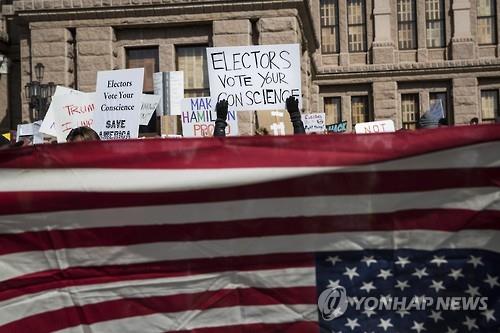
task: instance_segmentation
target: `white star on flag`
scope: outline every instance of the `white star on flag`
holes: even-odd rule
[[[331,257],[333,256],[329,256],[326,260],[327,262],[331,262],[332,266],[336,266],[334,265],[338,262],[341,262],[342,260],[337,256]]]
[[[362,260],[360,261],[367,263],[365,264],[369,267],[372,263],[375,264],[377,263],[377,260],[374,259],[374,256],[368,256],[370,257],[364,256]]]
[[[466,325],[469,331],[470,331],[474,328],[476,329],[480,328],[476,325],[476,319],[468,318],[470,317],[466,316],[466,321],[465,321],[462,323],[465,327]]]
[[[432,283],[430,287],[428,288],[433,288],[437,294],[441,289],[443,290],[447,290],[446,289],[443,285],[444,282],[442,281],[438,281],[432,280]]]
[[[456,269],[458,270],[452,269],[451,268],[451,272],[448,275],[448,276],[453,278],[455,281],[459,279],[457,278],[464,277],[464,275],[462,273],[462,269]]]
[[[365,309],[365,311],[361,312],[364,314],[369,318],[373,315],[377,314],[376,313],[373,309]]]
[[[371,290],[375,290],[377,289],[373,284],[373,282],[369,282],[369,283],[362,282],[363,286],[359,289],[364,290],[368,293],[370,293]]]
[[[474,267],[475,268],[480,265],[484,266],[484,263],[482,261],[482,257],[477,257],[470,255],[470,259],[466,262],[473,265]]]
[[[414,326],[410,328],[413,330],[415,330],[418,332],[416,333],[420,333],[422,331],[426,330],[424,326],[424,323],[419,323],[415,321],[413,321]]]
[[[500,283],[498,281],[498,277],[494,277],[487,274],[487,279],[484,280],[484,282],[488,284],[491,287],[489,288],[494,288],[496,286],[500,286]]]
[[[353,276],[358,276],[359,278],[359,274],[357,272],[357,268],[355,267],[352,268],[346,267],[346,271],[342,274],[344,275],[347,275],[351,281],[355,277]]]
[[[431,310],[431,314],[432,313],[429,317],[430,318],[432,318],[436,324],[439,320],[444,320],[444,319],[441,314],[441,311],[435,311]]]
[[[402,318],[406,315],[410,315],[410,312],[405,309],[400,309],[395,312],[398,313],[401,317]]]
[[[396,263],[394,264],[401,265],[402,268],[406,267],[404,266],[406,265],[411,263],[412,262],[408,260],[408,257],[402,257],[398,256],[398,261],[394,262]]]
[[[448,331],[445,333],[457,333],[458,330],[457,329],[453,329],[449,327],[448,326]]]
[[[448,262],[444,256],[433,256],[433,258],[430,262],[437,265],[439,267],[443,264],[449,263]]]
[[[379,325],[376,326],[383,328],[385,332],[390,327],[394,327],[392,323],[391,324],[391,319],[389,319],[385,320],[381,318],[380,321]]]
[[[489,310],[486,310],[480,313],[484,316],[485,316],[487,322],[489,322],[491,320],[496,321],[496,319],[494,315],[494,310],[493,309]]]
[[[358,324],[358,320],[357,318],[353,320],[350,320],[352,319],[347,318],[347,323],[344,325],[350,327],[351,330],[354,330],[355,328],[360,326],[360,324]]]
[[[479,287],[474,287],[469,284],[468,285],[468,289],[464,292],[470,295],[471,297],[480,296],[482,295],[479,292]]]
[[[334,289],[340,286],[340,280],[334,280],[336,281],[328,280],[329,282],[328,286],[327,287],[327,288]]]
[[[403,281],[401,281],[397,280],[397,285],[396,283],[395,288],[400,288],[403,292],[405,288],[409,288],[411,286],[409,285],[407,280]]]
[[[426,268],[425,267],[421,269],[416,268],[414,273],[412,273],[413,276],[417,276],[420,279],[422,279],[422,277],[430,275],[426,272]]]
[[[380,269],[380,271],[378,275],[376,276],[382,278],[383,278],[385,281],[388,277],[393,276],[393,275],[390,269],[386,270],[382,269]]]

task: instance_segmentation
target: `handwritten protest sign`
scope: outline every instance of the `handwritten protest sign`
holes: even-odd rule
[[[325,125],[325,113],[313,113],[309,114],[304,114],[302,115],[302,119],[306,133],[319,133],[323,134],[326,130]]]
[[[269,135],[273,135],[277,136],[282,135],[289,135],[293,134],[293,127],[290,118],[289,113],[285,111],[269,111],[264,110],[260,111],[257,111],[257,120],[258,126],[257,130],[262,133],[263,132]]]
[[[72,94],[58,95],[53,97],[52,103],[55,117],[55,130],[58,143],[66,142],[66,138],[71,129],[83,126],[94,128],[94,116],[96,108],[96,98],[95,93],[83,93],[78,95]]]
[[[161,96],[158,95],[142,94],[141,101],[142,99],[142,104],[140,113],[140,117],[139,124],[142,125],[148,125],[149,122],[159,103]]]
[[[144,70],[143,68],[134,68],[132,69],[109,71],[102,71],[97,73],[96,96],[96,110],[94,120],[94,128],[103,140],[123,139],[138,138],[140,112],[142,104],[141,97],[142,97]]]
[[[326,129],[328,133],[342,133],[347,131],[347,121],[343,121],[334,124],[326,125]]]
[[[394,123],[392,120],[383,120],[379,121],[375,121],[371,122],[359,123],[355,125],[355,133],[360,134],[372,133],[395,132],[395,128]]]
[[[16,140],[17,143],[25,138],[33,144],[43,144],[44,142],[43,133],[40,133],[40,128],[43,121],[37,121],[32,123],[26,124],[17,124]]]
[[[198,98],[192,98],[184,99],[182,105],[182,112],[181,116],[183,137],[200,137],[213,136],[215,121],[217,117],[215,110],[215,101],[208,97],[200,97]],[[229,110],[227,118],[226,136],[238,136],[238,124],[235,110]]]
[[[72,95],[75,99],[86,93],[75,90],[61,86],[57,86],[54,94],[52,97],[52,101],[47,111],[41,126],[40,128],[40,132],[51,136],[57,137],[55,122],[55,113],[53,101],[56,96],[67,95]]]
[[[184,98],[184,71],[173,71],[171,72],[158,72],[153,74],[154,88],[154,94],[160,96],[160,101],[157,110],[157,116],[168,115],[181,115],[181,105]]]
[[[236,111],[249,110],[268,110],[285,109],[285,100],[292,95],[299,99],[299,106],[301,106],[301,90],[300,51],[299,44],[284,44],[282,45],[269,45],[234,47],[225,47],[207,48],[207,61],[211,96],[217,101],[224,99],[228,101],[230,107]]]

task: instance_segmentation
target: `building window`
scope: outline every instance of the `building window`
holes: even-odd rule
[[[209,86],[207,69],[206,46],[191,46],[189,47],[177,47],[176,51],[177,59],[177,69],[184,72],[184,89],[186,98],[195,97],[209,96]]]
[[[438,47],[445,47],[445,33],[444,10],[444,0],[425,0],[426,29],[427,39],[427,47],[431,48]]]
[[[353,126],[358,123],[367,122],[369,121],[369,119],[368,96],[353,96],[352,95],[351,100],[352,123]]]
[[[496,44],[496,34],[497,36],[496,27],[496,5],[495,0],[477,0],[477,29],[478,43],[482,45],[492,44]]]
[[[341,106],[341,98],[339,97],[328,97],[324,98],[324,111],[326,116],[326,120],[327,124],[333,124],[338,123],[342,121]]]
[[[420,117],[419,110],[419,94],[402,94],[401,97],[402,124],[404,129],[416,129]]]
[[[443,109],[444,118],[446,118],[449,124],[451,124],[451,120],[448,113],[447,93],[445,92],[436,92],[434,93],[430,93],[429,98],[429,105],[431,106],[439,101],[441,102],[441,105]]]
[[[126,49],[126,68],[144,68],[144,84],[143,91],[146,93],[154,93],[153,73],[158,72],[159,68],[158,47],[148,47],[146,48],[132,48]]]
[[[365,4],[365,0],[347,0],[348,24],[348,38],[349,52],[359,52],[366,51],[366,27]]]
[[[320,4],[321,20],[321,28],[322,50],[323,53],[339,53],[339,40],[338,7],[338,0],[321,0]]]
[[[153,94],[154,90],[153,72],[154,73],[159,71],[159,54],[158,47],[148,47],[144,48],[130,48],[126,49],[126,68],[144,68],[144,77],[143,92]],[[157,130],[157,118],[154,114],[147,125],[139,125],[139,134],[156,134]]]
[[[493,121],[496,117],[500,116],[499,109],[499,98],[498,90],[482,90],[481,93],[481,111],[482,121]]]
[[[416,26],[416,4],[415,0],[398,0],[397,3],[398,27],[398,44],[400,50],[409,49],[416,49],[417,45]]]

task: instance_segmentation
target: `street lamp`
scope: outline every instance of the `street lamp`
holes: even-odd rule
[[[55,94],[56,86],[53,81],[46,84],[41,83],[43,79],[45,66],[41,63],[37,63],[34,68],[35,72],[36,81],[31,81],[25,85],[25,95],[29,103],[30,110],[36,112],[36,117],[34,116],[35,120],[42,120],[49,107],[52,95]]]

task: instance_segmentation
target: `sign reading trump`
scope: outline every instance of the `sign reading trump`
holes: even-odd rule
[[[299,44],[285,44],[283,45],[270,45],[235,47],[225,47],[207,48],[207,61],[211,96],[217,101],[224,99],[228,101],[230,108],[237,111],[248,110],[268,110],[285,109],[285,101],[290,95],[299,99],[299,106],[301,106],[300,48]]]

